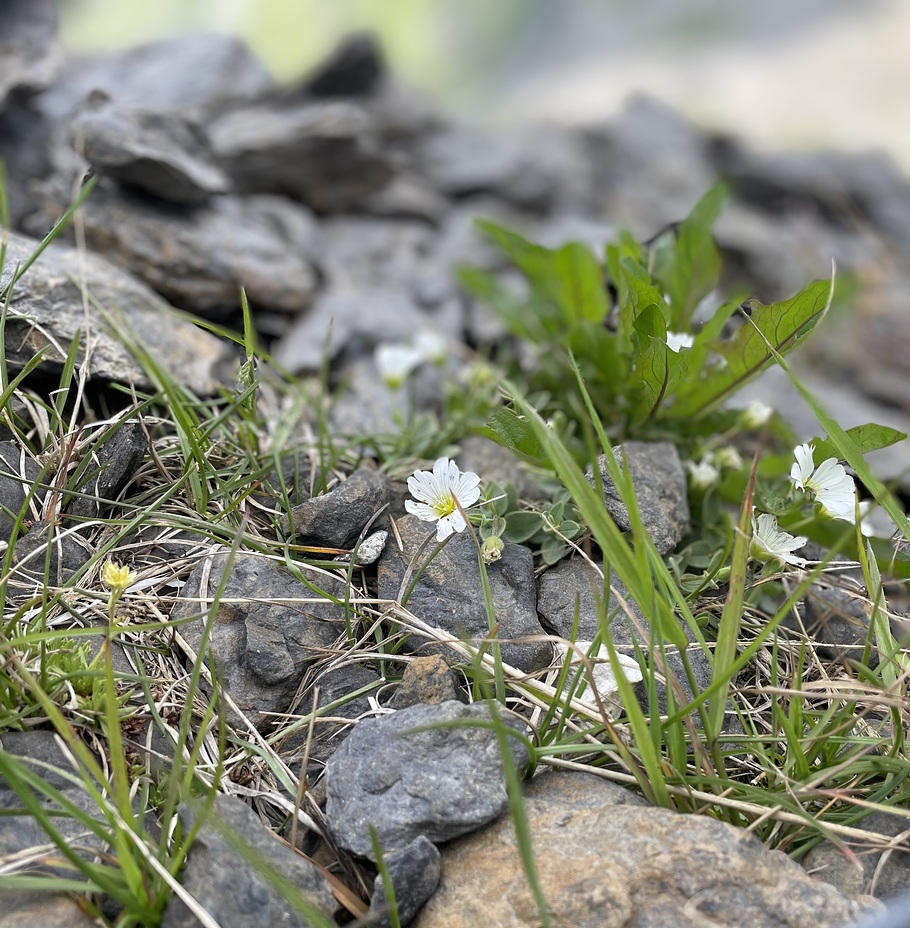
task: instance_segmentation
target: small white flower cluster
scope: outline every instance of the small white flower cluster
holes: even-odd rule
[[[685,466],[689,473],[693,486],[698,489],[705,490],[719,482],[723,469],[737,470],[743,467],[743,461],[737,450],[731,446],[725,446],[713,451],[709,450],[705,451],[697,462],[692,460],[686,461]]]
[[[855,483],[835,457],[827,458],[816,467],[814,463],[814,446],[802,443],[794,450],[795,462],[791,467],[790,480],[795,487],[807,493],[813,501],[819,503],[825,515],[855,523],[856,499]],[[795,566],[805,566],[806,561],[794,555],[794,551],[805,545],[808,539],[803,536],[794,536],[780,529],[775,515],[753,513],[751,552],[754,558],[764,561],[774,560]]]
[[[394,342],[382,343],[377,346],[374,353],[374,359],[381,378],[390,389],[399,389],[416,368],[426,362],[441,364],[446,360],[446,346],[442,336],[430,331],[420,331],[408,342]]]

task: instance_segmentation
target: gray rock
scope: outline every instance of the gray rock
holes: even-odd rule
[[[330,55],[319,64],[306,78],[301,89],[310,96],[323,98],[366,96],[376,89],[385,73],[385,63],[376,37],[368,33],[355,33],[344,37]]]
[[[52,146],[52,128],[50,122],[37,110],[34,99],[22,100],[17,96],[7,102],[0,115],[0,156],[7,173],[5,190],[11,228],[18,228],[25,218],[40,208],[33,188],[53,172],[50,150]]]
[[[482,703],[467,705],[452,701],[433,706],[419,705],[360,722],[327,764],[327,820],[337,845],[360,856],[374,860],[369,827],[374,826],[383,854],[402,849],[422,835],[434,842],[445,841],[473,830],[497,818],[508,805],[502,764],[495,732],[489,728],[490,708]],[[528,760],[526,750],[517,739],[509,738],[511,754],[521,774]],[[443,726],[433,730],[409,733],[412,728],[431,725]]]
[[[503,487],[510,486],[514,488],[520,499],[527,501],[541,501],[547,498],[547,493],[535,477],[533,469],[523,461],[519,460],[514,453],[491,439],[481,435],[469,435],[460,441],[460,450],[457,456],[457,463],[462,471],[470,471],[481,475],[486,483],[495,483]]]
[[[592,640],[600,631],[598,600],[603,594],[603,582],[582,558],[564,559],[539,577],[538,608],[544,627],[567,640]],[[667,642],[662,657],[651,644],[652,630],[650,623],[620,580],[613,576],[607,605],[608,633],[620,653],[637,659],[636,643],[644,659],[656,670],[657,709],[662,715],[667,712],[668,677],[678,682],[681,690],[676,692],[675,702],[678,707],[681,700],[690,701],[694,694],[686,673],[682,657],[675,647]],[[686,654],[699,693],[707,688],[713,680],[712,664],[686,624],[677,620],[688,642]],[[644,710],[649,711],[647,689],[639,684],[637,695]],[[738,730],[731,713],[725,730]],[[623,609],[616,594],[623,599],[631,611],[631,616]],[[578,631],[572,636],[576,610],[578,615]]]
[[[440,655],[417,657],[407,663],[401,680],[395,691],[392,701],[392,708],[403,709],[413,705],[422,704],[433,705],[457,699],[458,689],[453,671]]]
[[[388,482],[385,475],[375,470],[361,468],[328,493],[306,500],[292,510],[290,517],[283,522],[282,529],[287,535],[297,537],[299,544],[351,548],[366,526],[388,502]]]
[[[222,928],[248,928],[252,924],[285,928],[305,928],[313,923],[310,917],[315,914],[330,920],[337,906],[328,881],[316,866],[281,843],[262,823],[258,816],[243,802],[233,796],[217,795],[210,816],[203,822],[191,846],[182,878],[183,885]],[[162,928],[195,928],[200,923],[175,893],[163,915]],[[185,830],[197,820],[197,813],[183,803],[178,814]],[[278,880],[293,888],[298,899],[303,896],[309,912],[298,906],[295,899],[284,892]]]
[[[418,219],[437,226],[449,211],[449,202],[428,183],[415,175],[400,173],[391,179],[383,188],[361,200],[357,205],[358,211],[379,217],[401,219]]]
[[[25,763],[32,774],[36,774],[82,812],[95,816],[99,814],[95,801],[86,791],[63,774],[72,775],[73,769],[58,745],[53,731],[6,731],[0,732],[0,752]],[[22,801],[5,778],[0,775],[0,807],[6,814],[0,815],[0,856],[10,858],[19,852],[52,844],[50,837],[30,814],[19,814],[11,811],[22,808]],[[54,816],[55,826],[71,848],[90,857],[96,853],[100,845],[99,838],[71,815]],[[40,862],[32,861],[27,864],[28,872],[37,871],[72,877],[71,866],[59,852],[52,849],[45,854]],[[60,805],[40,792],[34,798],[47,810],[62,811]]]
[[[28,453],[13,441],[1,441],[0,446],[0,540],[9,542],[13,526],[26,502],[27,495],[41,476],[42,469]],[[33,519],[40,511],[44,493],[39,490],[32,498],[32,509],[24,515]]]
[[[452,537],[421,573],[405,605],[424,621],[456,636],[464,636],[476,645],[489,634],[476,549],[470,533],[466,531]],[[519,639],[545,634],[537,618],[533,558],[529,549],[520,545],[506,543],[500,560],[487,567],[503,660],[529,673],[548,665],[551,655],[550,645],[544,641],[523,641]],[[411,515],[396,520],[402,549],[389,545],[378,562],[378,592],[381,599],[397,600],[406,592],[401,588],[407,571],[412,578],[433,549],[432,544],[420,550],[428,536],[435,536],[435,528]],[[405,641],[404,650],[452,656],[451,650],[443,645],[433,645],[416,636]]]
[[[413,169],[428,179],[434,188],[449,196],[461,197],[482,193],[492,193],[506,202],[526,210],[575,209],[589,206],[593,193],[592,173],[583,142],[575,131],[554,125],[521,126],[508,129],[487,130],[465,125],[451,124],[419,140],[413,158]]]
[[[32,588],[43,585],[63,587],[94,553],[94,546],[77,533],[54,522],[40,520],[31,524],[27,533],[16,538],[12,561],[15,566],[15,573],[11,580],[11,585]]]
[[[226,109],[251,102],[273,88],[274,83],[267,69],[242,40],[225,34],[209,33],[184,33],[106,55],[97,55],[69,61],[52,89],[41,96],[41,107],[55,122],[62,121],[74,113],[92,91],[102,91],[118,106],[142,108],[148,110],[180,113],[202,123]]]
[[[598,603],[604,592],[603,581],[584,559],[575,557],[562,560],[542,573],[538,580],[538,596],[537,607],[546,628],[553,633],[567,639],[571,638],[577,609],[578,623],[575,639],[592,640],[600,631]],[[646,637],[650,632],[650,624],[620,580],[615,576],[610,579],[610,584],[632,610],[632,620],[624,611],[617,596],[609,589],[606,607],[609,634],[615,643],[627,646],[637,639],[642,645],[646,643],[638,633],[633,622],[641,626]]]
[[[717,175],[708,140],[675,110],[652,98],[637,96],[630,99],[618,116],[586,130],[590,154],[595,170],[595,197],[593,213],[607,216],[619,226],[642,238],[653,236],[662,226],[685,218],[704,193],[716,181]]]
[[[5,0],[0,9],[0,111],[12,92],[32,94],[45,89],[52,83],[63,62],[63,50],[57,38],[57,12],[53,0]]]
[[[43,928],[96,928],[98,921],[85,912],[75,897],[64,892],[54,892],[5,889],[2,893],[3,910],[0,914],[0,928],[34,928],[39,925]]]
[[[542,894],[560,923],[578,928],[623,928],[633,925],[645,928],[705,928],[706,924],[745,928],[798,928],[805,925],[839,928],[878,908],[874,902],[853,900],[833,887],[814,882],[786,854],[766,849],[753,835],[707,816],[686,815],[647,805],[633,795],[588,773],[542,773],[526,785],[524,806],[529,822]],[[522,868],[511,818],[506,816],[487,828],[443,846],[441,885],[413,923],[414,928],[466,928],[480,924],[528,928],[539,923],[539,915]]]
[[[421,835],[405,847],[388,855],[385,859],[394,893],[399,924],[408,925],[436,889],[440,876],[440,852],[430,840]],[[386,886],[381,876],[376,877],[367,917],[376,928],[387,928],[392,924],[388,913],[389,903]]]
[[[145,281],[148,285],[181,308],[212,317],[240,307],[239,289],[244,288],[253,308],[296,313],[307,307],[316,285],[316,272],[307,254],[314,241],[314,221],[307,209],[278,196],[214,197],[209,204],[193,207],[162,203],[107,183],[100,183],[82,210],[88,244]]]
[[[318,687],[317,709],[324,709],[333,703],[344,702],[328,713],[331,719],[317,718],[307,756],[310,763],[321,766],[336,750],[359,717],[372,711],[369,696],[374,694],[383,680],[375,671],[359,663],[350,663],[321,672],[315,670],[307,674],[302,694],[288,709],[295,715],[309,715],[313,710],[314,690]],[[307,728],[302,728],[281,740],[277,746],[291,769],[298,768],[303,757],[308,735]],[[369,692],[351,699],[351,694],[368,687]],[[317,769],[309,779],[316,780]]]
[[[390,287],[359,288],[347,287],[331,288],[317,295],[310,310],[296,319],[287,333],[274,348],[273,355],[281,366],[294,373],[319,371],[326,357],[333,360],[343,351],[354,357],[370,352],[382,341],[408,341],[417,331],[426,330],[449,334],[457,329],[460,312],[454,300],[433,312],[424,310],[406,293]]]
[[[78,487],[79,496],[73,496],[63,502],[67,517],[77,521],[99,519],[107,505],[114,501],[132,478],[148,452],[148,440],[141,423],[135,419],[121,423],[116,429],[105,433],[105,441],[92,449],[87,457],[83,459]]]
[[[864,842],[840,838],[837,843],[826,840],[812,848],[800,861],[805,870],[815,878],[837,887],[843,892],[857,895],[868,894],[886,901],[895,899],[910,891],[910,850],[905,837],[908,827],[907,819],[901,815],[875,811],[853,827],[889,838],[901,838],[886,850],[874,849]]]
[[[207,144],[199,131],[175,114],[141,110],[128,110],[109,105],[103,105],[84,110],[72,123],[73,144],[95,171],[170,202],[193,205],[203,203],[212,195],[229,192],[230,183],[226,175],[212,163]]]
[[[879,659],[877,648],[872,643],[867,660],[863,659],[869,638],[869,616],[864,607],[864,598],[850,595],[846,590],[814,584],[802,600],[799,620],[791,614],[786,617],[782,624],[800,635],[806,633],[815,644],[819,654],[829,660],[856,661],[873,668],[878,665]]]
[[[211,623],[209,646],[220,681],[241,710],[259,728],[271,723],[270,713],[285,713],[294,698],[307,666],[322,656],[344,630],[345,607],[320,596],[273,560],[241,552],[235,558]],[[175,620],[188,619],[181,631],[192,648],[199,649],[214,597],[228,564],[229,554],[225,551],[199,563],[188,578],[170,618]],[[299,566],[305,577],[328,594],[343,600],[344,582]]]
[[[330,101],[279,107],[256,107],[234,110],[209,125],[209,136],[216,161],[232,177],[239,190],[256,193],[284,193],[300,200],[320,212],[333,212],[345,209],[384,186],[394,172],[379,146],[366,111],[357,104],[347,101]]]
[[[83,262],[75,248],[53,243],[15,284],[6,329],[6,358],[11,370],[18,371],[39,351],[45,349],[41,368],[52,376],[60,371],[65,358],[59,349],[65,350],[77,335],[85,338],[86,318],[78,282],[84,277],[89,294],[116,319],[120,319],[128,337],[134,338],[175,380],[199,395],[211,395],[223,384],[221,370],[228,368],[229,354],[223,342],[198,327],[168,314],[169,307],[143,284],[98,255],[87,253]],[[129,351],[110,334],[105,320],[90,302],[87,312],[92,342],[90,373],[96,378],[135,385],[140,389],[152,389],[153,384]],[[2,286],[8,285],[17,264],[25,264],[40,242],[11,232],[7,248],[7,264],[3,271]],[[78,363],[84,363],[84,352],[80,351]]]
[[[649,442],[629,441],[612,449],[617,461],[624,468],[627,461],[643,526],[661,555],[670,553],[690,529],[690,514],[688,505],[686,477],[675,445],[670,442]],[[606,509],[623,532],[631,529],[628,511],[609,473],[605,456],[597,458]],[[589,468],[588,479],[594,485],[593,473]]]

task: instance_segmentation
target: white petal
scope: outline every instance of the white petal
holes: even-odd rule
[[[814,466],[813,458],[814,452],[814,446],[807,444],[800,444],[794,451],[796,462],[792,467],[790,473],[790,478],[798,488],[805,489],[807,483],[813,472]]]
[[[459,533],[466,528],[466,523],[457,510],[439,520],[437,526],[437,540],[442,541],[450,535],[454,533]]]
[[[410,500],[405,500],[405,506],[406,510],[420,519],[424,521],[436,521],[438,517],[435,511],[429,506],[421,502],[414,502]]]

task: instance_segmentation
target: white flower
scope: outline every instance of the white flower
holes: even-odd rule
[[[795,556],[792,552],[804,546],[808,539],[803,536],[793,536],[779,528],[776,517],[771,514],[762,514],[756,517],[753,511],[752,520],[752,536],[750,550],[751,555],[761,561],[775,560],[795,566],[806,566],[806,559]]]
[[[767,424],[773,414],[774,408],[758,400],[754,400],[749,402],[742,414],[741,421],[744,428],[751,429],[757,429]]]
[[[417,470],[408,480],[408,489],[418,502],[406,500],[405,509],[423,521],[437,521],[437,540],[442,541],[455,532],[462,532],[467,526],[456,502],[465,510],[476,503],[480,495],[478,476],[471,472],[461,473],[455,463],[444,457],[436,460],[432,472]]]
[[[744,463],[742,458],[738,451],[732,446],[723,446],[716,451],[714,457],[715,462],[721,469],[738,470],[742,468]]]
[[[698,489],[706,489],[716,484],[720,478],[720,472],[714,463],[714,457],[711,452],[707,452],[698,463],[690,460],[685,462],[685,466],[690,475],[693,486]]]
[[[428,330],[421,330],[413,338],[414,349],[420,354],[422,359],[439,366],[444,363],[447,357],[447,348],[445,340],[438,333]]]
[[[412,371],[423,362],[424,357],[415,347],[402,343],[381,343],[375,348],[374,359],[381,378],[390,389],[397,389],[402,386]]]
[[[855,522],[855,498],[856,494],[854,481],[834,457],[828,458],[815,468],[813,460],[814,446],[802,444],[793,451],[797,462],[791,468],[790,479],[797,487],[810,493],[830,516],[851,522]]]
[[[691,334],[685,333],[668,332],[666,342],[669,349],[677,354],[681,348],[690,348],[694,343],[694,338]]]

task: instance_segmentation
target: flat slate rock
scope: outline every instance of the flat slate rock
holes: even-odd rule
[[[127,332],[177,381],[199,395],[213,395],[228,378],[233,365],[225,343],[209,333],[168,313],[170,307],[145,285],[98,254],[86,253],[84,262],[75,248],[55,243],[47,247],[37,260],[15,284],[6,329],[6,358],[12,371],[21,369],[40,349],[45,351],[40,368],[55,376],[63,367],[64,353],[77,335],[84,341],[87,321],[78,282],[84,276],[88,293],[116,319],[121,316]],[[88,309],[91,343],[91,376],[151,390],[154,386],[130,352],[108,332],[108,323],[90,302]],[[17,265],[23,265],[39,245],[38,240],[10,232],[0,288],[8,284]],[[84,350],[79,352],[78,363],[84,362]]]
[[[69,60],[52,88],[41,96],[41,109],[56,121],[70,117],[93,91],[103,91],[117,106],[138,107],[153,111],[182,113],[203,124],[210,118],[226,109],[251,102],[274,88],[275,84],[266,67],[239,38],[212,32],[190,32],[125,49],[111,54]],[[19,0],[24,5],[31,5],[32,0]]]
[[[375,860],[369,829],[374,828],[383,853],[402,850],[422,835],[433,842],[447,841],[496,819],[508,805],[502,761],[495,732],[490,728],[491,710],[485,703],[464,704],[453,700],[436,705],[418,705],[360,722],[330,759],[326,769],[327,819],[337,845],[360,856]],[[527,751],[518,739],[509,737],[509,748],[521,776],[528,761]],[[441,726],[432,730],[410,731],[425,726]],[[503,724],[517,724],[503,713]]]
[[[85,109],[73,122],[71,128],[74,147],[83,154],[95,171],[170,202],[190,204],[204,203],[212,194],[223,194],[230,190],[230,180],[212,161],[207,142],[200,131],[176,114],[101,105]]]
[[[109,183],[100,183],[82,209],[88,244],[134,274],[179,308],[216,318],[240,307],[240,289],[244,287],[251,306],[260,311],[271,310],[295,314],[308,306],[317,284],[317,274],[309,255],[316,235],[312,214],[304,207],[279,196],[220,196],[203,205],[189,206],[154,200]]]
[[[752,834],[707,816],[687,815],[647,805],[639,797],[592,774],[559,772],[538,774],[526,787],[524,805],[530,828],[541,891],[558,923],[576,928],[667,928],[704,928],[710,924],[732,928],[842,928],[864,915],[881,910],[873,900],[859,901],[808,877],[798,864],[781,852],[767,850]],[[541,923],[521,862],[511,818],[507,814],[489,827],[443,846],[440,886],[413,923],[414,928],[473,928],[477,925],[530,928]]]
[[[216,161],[233,179],[239,190],[247,192],[283,193],[300,200],[320,212],[334,212],[348,208],[386,185],[394,172],[375,135],[367,112],[359,105],[349,101],[333,100],[278,107],[254,107],[232,111],[210,125],[208,131]]]

